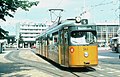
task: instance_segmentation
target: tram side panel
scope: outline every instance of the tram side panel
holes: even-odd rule
[[[61,43],[60,41],[61,51],[58,51],[61,53],[58,55],[62,57],[58,58],[60,59],[58,60],[62,62],[60,63],[61,62],[58,63],[64,66],[69,66],[68,61],[69,57],[68,50],[69,49],[68,42],[68,37],[66,36],[67,32],[67,30],[63,30],[61,33],[60,37],[62,38],[60,39]]]
[[[62,57],[58,59],[62,60],[61,61],[61,63],[58,63],[65,66],[69,66],[69,60],[68,62],[69,58],[68,49],[68,44],[65,44],[61,45],[61,52],[60,50],[61,54],[58,55]]]
[[[35,53],[38,54],[40,53],[39,46],[40,45],[36,45],[36,49]]]
[[[54,42],[52,38],[51,41],[48,37],[47,39],[39,39],[40,42],[37,44],[36,45],[36,52],[34,53],[39,54],[49,59],[58,63],[58,46],[55,41]]]
[[[40,45],[40,51],[39,51],[41,55],[47,58],[48,56],[48,42],[47,44],[48,40],[46,39],[42,39],[44,40],[40,40],[42,41]]]
[[[59,34],[62,32],[58,32],[58,33],[53,35],[52,39],[47,38],[49,39],[48,52],[49,57],[48,58],[57,63],[61,65],[61,64],[64,65],[68,65],[68,52],[67,54],[68,49],[67,44],[66,45],[65,40],[63,36],[65,35],[63,34]],[[66,38],[66,40],[67,40],[67,39]],[[67,55],[67,56],[66,57],[66,55]]]
[[[58,57],[59,51],[58,53],[59,48],[58,50],[59,46],[58,48],[58,43],[55,37],[51,38],[53,39],[49,39],[48,43],[49,41],[48,50],[48,56],[49,54],[48,58],[57,63],[60,61],[58,61]]]
[[[35,52],[36,54],[40,54],[40,40],[36,40],[36,48]]]
[[[44,45],[45,47],[44,42],[42,39],[39,39],[39,42],[36,46],[36,54],[40,54],[40,55],[44,56],[44,49],[45,51],[44,47],[45,49]]]

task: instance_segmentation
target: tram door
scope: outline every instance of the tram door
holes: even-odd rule
[[[62,45],[61,49],[62,47],[61,52],[61,64],[64,65],[68,65],[68,39],[67,34],[68,36],[67,32],[68,34],[67,30],[63,30],[61,34],[62,35],[61,40],[61,45],[62,43],[61,47]]]

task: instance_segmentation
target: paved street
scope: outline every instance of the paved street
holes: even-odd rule
[[[13,49],[11,50],[3,51],[2,55],[1,53],[0,56],[0,77],[87,77],[85,76],[90,77],[120,77],[120,64],[119,53],[115,53],[110,50],[99,50],[99,57],[98,55],[99,61],[99,65],[94,67],[84,68],[73,69],[69,68],[63,68],[56,65],[50,63],[46,61],[40,57],[34,54],[31,50],[32,49],[21,49],[19,50]]]
[[[42,58],[40,58],[33,53],[28,51],[29,50],[23,49],[25,50],[20,50],[12,49],[14,50],[3,51],[2,55],[1,53],[0,56],[0,77],[42,77],[46,76],[47,77],[51,77],[51,75],[50,75],[38,70],[38,69],[32,66],[30,66],[33,64],[38,62],[47,63],[46,61],[42,60],[40,59]],[[32,62],[32,63],[31,65],[28,63]]]

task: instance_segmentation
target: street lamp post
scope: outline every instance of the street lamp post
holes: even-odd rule
[[[119,1],[119,9],[118,7],[119,11],[119,28],[120,26],[120,0]],[[119,55],[119,60],[120,58],[120,53]],[[120,35],[119,36],[120,38]]]
[[[106,46],[108,46],[108,28],[106,24]]]
[[[20,24],[19,22],[16,26],[16,37],[17,41],[16,39],[17,43],[17,50],[19,47],[19,36],[20,28]]]
[[[119,7],[118,5],[119,13],[119,27],[120,25],[120,0],[119,1]]]

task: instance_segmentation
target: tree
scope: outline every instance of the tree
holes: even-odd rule
[[[5,21],[6,21],[5,16],[15,17],[10,13],[13,12],[17,12],[15,11],[19,8],[21,8],[26,11],[29,11],[29,7],[30,8],[35,5],[36,7],[37,5],[39,2],[40,1],[30,2],[27,0],[0,0],[0,19],[4,20]]]
[[[0,27],[0,39],[3,39],[7,37],[9,32],[4,30]]]
[[[19,43],[23,43],[23,37],[20,33],[19,36]]]

